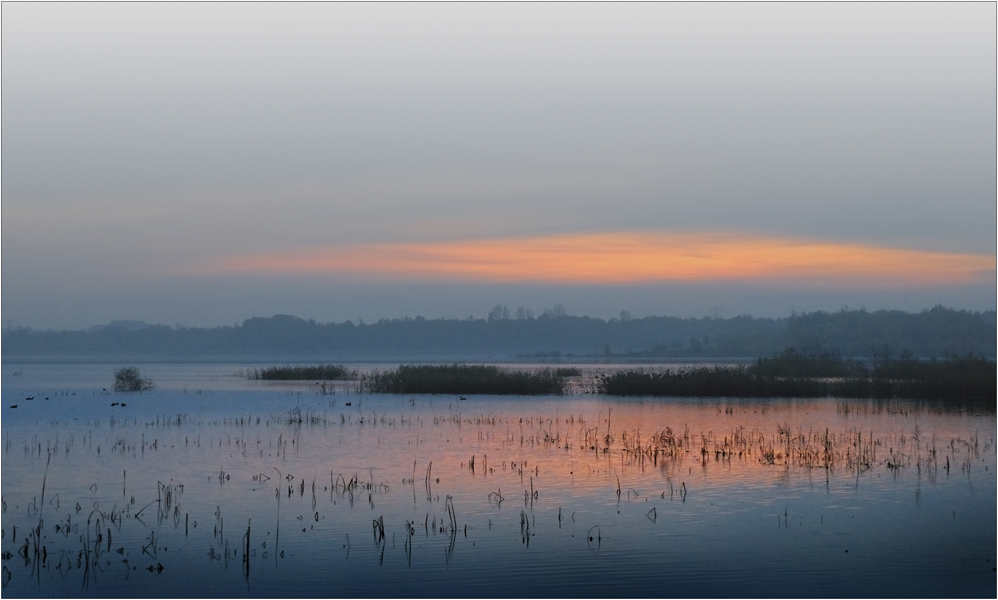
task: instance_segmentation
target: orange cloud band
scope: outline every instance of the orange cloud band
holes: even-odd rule
[[[996,270],[996,256],[946,253],[879,247],[866,245],[716,233],[596,233],[517,238],[416,243],[348,245],[318,248],[300,252],[229,257],[213,261],[195,271],[203,273],[312,274],[346,274],[372,277],[429,281],[539,282],[579,284],[626,284],[673,281],[789,280],[890,285],[954,284],[978,281]]]

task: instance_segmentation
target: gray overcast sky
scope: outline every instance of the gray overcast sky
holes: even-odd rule
[[[607,317],[620,311],[701,317],[720,305],[726,316],[748,312],[762,317],[845,305],[916,310],[939,302],[959,308],[995,308],[995,269],[972,281],[888,289],[859,285],[833,290],[780,281],[649,282],[625,286],[443,281],[404,282],[339,273],[190,273],[192,269],[218,258],[366,244],[421,243],[601,232],[726,232],[938,252],[996,256],[996,5],[992,3],[611,4],[3,3],[2,9],[2,310],[5,324],[75,329],[121,317],[193,325],[224,324],[282,312],[322,321],[414,315],[482,316],[496,302],[540,310],[559,301],[572,313]]]

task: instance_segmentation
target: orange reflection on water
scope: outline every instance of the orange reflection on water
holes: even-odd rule
[[[725,233],[596,233],[418,243],[360,244],[316,248],[298,252],[235,256],[219,260],[197,270],[201,272],[258,273],[262,274],[321,273],[443,281],[534,282],[572,284],[628,284],[669,281],[730,281],[787,279],[835,283],[859,282],[881,286],[921,284],[951,284],[978,281],[996,269],[996,256],[937,252],[845,243]]]

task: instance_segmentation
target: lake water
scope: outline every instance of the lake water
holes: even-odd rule
[[[4,597],[266,596],[601,597],[655,596],[992,597],[996,596],[996,415],[897,401],[612,398],[587,394],[547,397],[357,395],[348,385],[331,388],[245,380],[246,364],[142,365],[159,389],[143,394],[110,394],[114,365],[4,365],[2,372],[2,580]]]

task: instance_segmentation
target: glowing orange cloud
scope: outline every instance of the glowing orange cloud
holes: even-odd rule
[[[583,284],[628,284],[671,281],[792,280],[841,284],[850,282],[882,285],[955,284],[981,280],[986,272],[995,273],[996,256],[922,251],[854,244],[719,233],[593,233],[535,237],[415,243],[346,245],[317,248],[299,252],[229,257],[214,261],[195,270],[202,273],[313,274],[350,274],[370,277],[429,281],[537,282]]]

